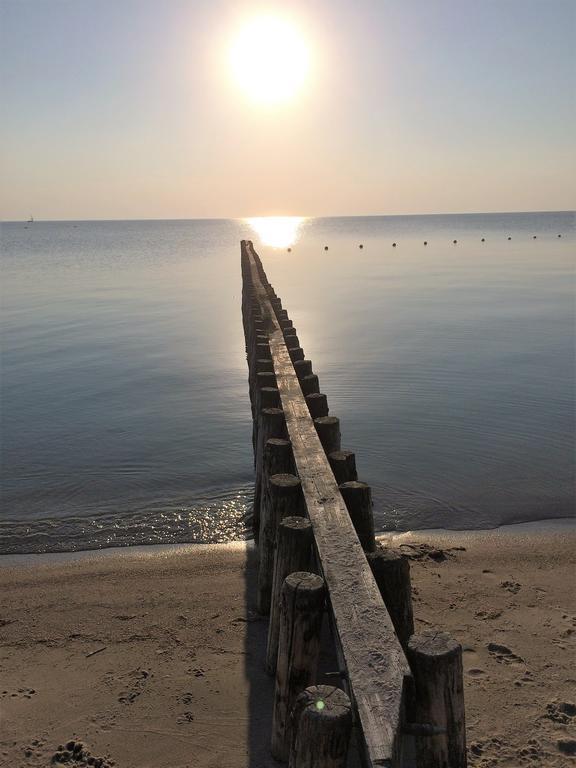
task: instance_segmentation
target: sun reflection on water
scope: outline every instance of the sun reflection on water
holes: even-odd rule
[[[280,216],[276,217],[253,217],[245,220],[251,227],[258,237],[262,245],[278,248],[285,248],[294,245],[299,239],[301,227],[305,220],[305,217],[297,217]]]

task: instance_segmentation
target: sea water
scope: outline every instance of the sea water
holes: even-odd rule
[[[377,529],[478,528],[572,515],[574,507],[574,214],[568,213],[513,214],[302,219],[9,223],[2,224],[2,384],[0,553],[58,551],[152,543],[224,541],[248,536],[253,476],[250,409],[241,315],[240,238],[252,239],[329,399],[330,413],[340,418],[344,447],[355,451],[360,479],[372,485]]]

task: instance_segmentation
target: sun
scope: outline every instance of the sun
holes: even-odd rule
[[[309,55],[306,43],[296,27],[289,21],[278,16],[260,16],[249,21],[241,28],[230,49],[230,63],[232,74],[236,82],[249,98],[254,102],[266,105],[274,105],[290,101],[301,89],[307,77],[309,68]]]

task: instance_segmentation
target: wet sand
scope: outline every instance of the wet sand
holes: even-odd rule
[[[47,766],[60,747],[82,741],[70,765],[89,766],[87,750],[105,766],[124,768],[265,768],[276,765],[268,756],[272,683],[262,670],[267,624],[254,612],[255,553],[251,546],[238,544],[105,552],[67,558],[5,558],[0,573],[0,766]],[[410,557],[417,628],[447,629],[463,644],[470,765],[479,767],[568,766],[575,763],[576,741],[574,566],[574,533],[565,527],[543,531],[531,525],[489,532],[404,534],[387,538]]]

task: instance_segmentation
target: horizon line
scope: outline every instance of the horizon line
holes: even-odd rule
[[[545,210],[482,211],[461,211],[430,213],[403,213],[349,214],[313,215],[291,214],[273,214],[245,216],[186,217],[162,218],[156,217],[134,218],[75,218],[67,219],[35,218],[31,223],[29,219],[0,219],[0,224],[45,223],[92,222],[164,222],[171,221],[175,222],[192,221],[245,221],[256,218],[292,218],[315,219],[356,218],[389,218],[435,216],[464,216],[497,215],[532,214],[553,213],[562,214],[576,213],[576,209],[547,209]]]

